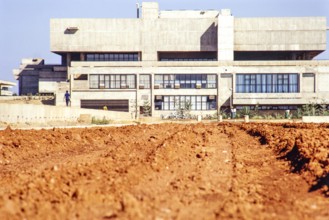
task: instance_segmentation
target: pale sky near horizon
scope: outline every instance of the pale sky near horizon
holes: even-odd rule
[[[59,64],[61,60],[59,56],[50,52],[49,31],[49,22],[51,18],[136,18],[136,2],[144,2],[141,0],[47,0],[0,0],[0,49],[1,53],[0,72],[0,80],[12,81],[17,83],[12,74],[12,69],[18,68],[22,58],[44,58],[47,64]],[[160,10],[204,10],[211,9],[218,10],[226,8],[231,9],[232,14],[236,17],[294,17],[323,16],[327,18],[327,26],[329,26],[329,0],[157,0],[152,0],[159,3]],[[315,58],[317,59],[329,59],[329,46],[327,46],[328,50]],[[327,45],[329,42],[329,31],[327,31]],[[17,87],[13,90],[17,92]]]

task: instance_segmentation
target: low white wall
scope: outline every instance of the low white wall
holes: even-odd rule
[[[47,106],[43,105],[23,104],[12,104],[0,103],[0,122],[13,123],[19,123],[32,122],[43,123],[55,121],[76,122],[82,114],[83,115],[88,114],[98,119],[103,119],[104,117],[108,120],[125,120],[132,119],[132,115],[127,112],[120,112],[99,110],[85,109],[75,108],[69,107]]]
[[[329,123],[329,116],[303,116],[302,118],[302,122],[309,123]]]

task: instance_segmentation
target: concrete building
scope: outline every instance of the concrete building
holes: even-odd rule
[[[329,61],[311,60],[326,49],[326,17],[250,18],[239,18],[232,16],[230,10],[209,11],[205,10],[195,11],[159,11],[158,3],[147,2],[142,4],[141,18],[129,19],[51,19],[50,26],[51,51],[62,57],[62,66],[48,71],[49,79],[45,80],[43,71],[38,71],[33,67],[36,74],[33,89],[38,88],[39,93],[44,91],[56,93],[56,104],[64,106],[63,96],[66,89],[71,92],[72,106],[101,109],[104,105],[110,110],[140,112],[140,108],[147,102],[151,105],[152,116],[166,115],[190,102],[192,114],[214,114],[221,109],[257,105],[263,110],[293,109],[310,102],[322,102],[329,103]],[[27,68],[21,68],[21,73],[17,74],[20,84],[20,93],[25,93],[24,74]]]
[[[58,87],[61,83],[68,84],[66,83],[67,75],[67,67],[62,65],[45,65],[44,60],[40,58],[29,58],[27,59],[22,59],[19,69],[14,69],[13,72],[14,76],[19,82],[19,95],[24,95],[47,94],[56,94]]]
[[[0,96],[12,96],[13,94],[13,93],[10,89],[15,86],[16,86],[16,83],[14,83],[6,81],[0,80]]]

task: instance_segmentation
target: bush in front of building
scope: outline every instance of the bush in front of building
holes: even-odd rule
[[[110,124],[111,122],[111,120],[107,119],[104,115],[103,119],[97,119],[96,117],[92,117],[92,122],[91,122],[92,124],[101,125]]]
[[[301,118],[304,116],[329,116],[329,112],[327,108],[327,103],[326,105],[324,101],[321,103],[315,103],[311,102],[308,104],[303,105],[302,107],[297,109],[292,116],[294,118]]]
[[[144,116],[151,116],[151,108],[152,110],[150,102],[147,100],[146,102],[145,100],[141,109],[141,114]]]

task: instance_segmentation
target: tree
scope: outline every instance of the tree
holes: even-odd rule
[[[192,105],[190,100],[186,100],[186,101],[178,103],[176,103],[176,113],[178,117],[182,119],[187,117],[187,116],[189,113],[191,109]]]
[[[145,100],[142,107],[143,115],[146,116],[151,116],[151,105],[149,101],[147,100]]]

